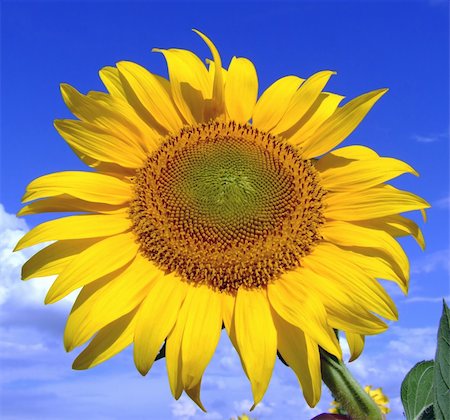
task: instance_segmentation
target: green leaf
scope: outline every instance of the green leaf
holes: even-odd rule
[[[433,403],[434,398],[433,387],[433,379],[434,361],[423,361],[416,364],[408,373],[402,383],[401,388],[401,398],[407,419],[410,420],[418,420],[422,418],[421,416],[428,406]]]
[[[436,353],[434,373],[434,399],[433,406],[436,419],[441,420],[450,419],[450,312],[448,307],[444,300],[443,305],[443,310],[439,325],[437,349]]]

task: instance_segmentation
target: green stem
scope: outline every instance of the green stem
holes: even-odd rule
[[[344,363],[322,349],[320,349],[322,378],[325,383],[333,395],[336,401],[338,401],[353,420],[382,420],[383,416],[377,405],[353,377],[347,368]]]

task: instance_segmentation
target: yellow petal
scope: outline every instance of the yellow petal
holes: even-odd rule
[[[280,121],[271,132],[277,134],[287,131],[289,129],[302,119],[302,118],[313,105],[318,98],[320,94],[331,77],[336,72],[328,71],[321,71],[311,76],[304,82],[293,96],[286,111]]]
[[[131,261],[137,254],[139,246],[135,241],[134,233],[130,232],[110,237],[96,243],[75,257],[58,277],[49,290],[45,299],[46,304],[54,302],[62,298],[74,290],[122,267]]]
[[[324,306],[316,294],[297,279],[295,272],[290,272],[285,274],[274,282],[268,285],[268,297],[273,310],[288,322],[303,330],[322,347],[330,353],[335,355],[340,358],[341,356],[341,351],[334,332],[329,326],[327,322],[327,315]]]
[[[182,342],[182,381],[184,389],[190,389],[199,383],[205,370],[215,351],[219,340],[222,324],[222,319],[221,298],[219,293],[212,290],[206,286],[200,286],[198,287],[190,287],[184,305],[189,306],[186,319]]]
[[[201,401],[200,397],[201,379],[198,383],[191,388],[185,390],[186,394],[199,406],[202,411],[206,412],[206,410]]]
[[[236,331],[234,319],[235,302],[236,300],[235,296],[232,296],[224,293],[221,295],[222,301],[222,316],[224,325],[230,339],[233,345],[236,350],[241,361],[241,364],[245,373],[248,378],[249,376],[246,370],[245,365],[241,356],[236,339]]]
[[[131,221],[126,217],[118,215],[76,215],[48,221],[33,228],[22,237],[17,244],[14,250],[15,251],[38,244],[43,242],[57,240],[76,239],[102,237],[119,234],[131,228]]]
[[[54,125],[58,132],[72,148],[76,150],[78,154],[84,154],[93,159],[103,162],[115,163],[126,168],[138,168],[143,166],[147,156],[143,148],[134,145],[127,141],[123,141],[121,138],[100,129],[93,124],[84,121],[62,120],[55,120]]]
[[[27,186],[25,194],[21,201],[26,202],[46,197],[50,197],[65,194],[87,201],[117,205],[126,203],[130,201],[132,196],[132,191],[131,184],[110,176],[93,172],[73,171],[65,171],[42,176],[34,180]]]
[[[358,145],[352,145],[333,150],[326,154],[317,161],[315,163],[316,170],[323,171],[330,167],[338,167],[347,165],[353,161],[362,160],[370,160],[377,159],[379,156],[375,151],[367,147]]]
[[[368,335],[381,333],[387,329],[387,325],[382,321],[364,308],[364,302],[361,302],[347,287],[343,287],[332,279],[323,277],[305,267],[301,267],[292,273],[292,277],[296,283],[300,283],[306,288],[312,289],[322,302],[326,310],[328,323],[331,327],[342,330]],[[308,332],[313,328],[309,327],[305,330],[312,337],[314,335]],[[333,339],[334,345],[336,344]]]
[[[355,223],[362,226],[385,231],[389,234],[396,237],[400,237],[408,235],[412,235],[423,250],[425,249],[425,241],[421,230],[415,222],[407,218],[400,215],[392,215],[379,218],[356,222]]]
[[[188,285],[173,274],[169,274],[158,279],[150,290],[147,296],[139,308],[134,339],[134,359],[136,367],[142,375],[146,375],[151,368],[164,340],[165,340],[175,323],[182,303],[186,295]]]
[[[215,62],[208,59],[205,60],[208,66],[208,73],[211,84],[214,84],[215,76]],[[226,69],[222,67],[221,71],[222,75],[222,79],[223,89],[226,84],[227,75],[227,71]],[[223,91],[221,95],[224,95]],[[222,106],[225,106],[224,102]]]
[[[93,169],[98,172],[117,177],[122,178],[128,177],[129,178],[135,175],[135,170],[131,168],[127,168],[118,164],[110,162],[106,162],[95,159],[82,152],[69,144],[69,145],[72,150],[82,162]]]
[[[392,260],[397,262],[402,271],[404,277],[408,277],[409,269],[409,262],[407,257],[402,248],[394,238],[384,231],[370,228],[340,221],[329,221],[323,227],[321,233],[324,239],[330,242],[341,246],[370,248],[378,250],[380,253],[385,254]]]
[[[382,95],[387,92],[387,89],[381,89],[367,93],[356,98],[349,102],[339,109],[327,120],[308,138],[303,140],[302,145],[303,149],[302,156],[305,158],[311,158],[319,156],[335,147],[352,133],[369,111]]]
[[[364,347],[365,338],[364,335],[356,334],[349,332],[345,332],[351,355],[349,362],[351,362],[357,359],[363,351]]]
[[[175,399],[179,399],[183,391],[182,378],[182,363],[181,348],[183,335],[189,308],[187,305],[182,305],[178,314],[178,317],[174,327],[167,337],[166,344],[166,367],[171,391]]]
[[[301,147],[304,139],[306,139],[312,135],[336,110],[339,104],[345,98],[342,96],[326,92],[322,92],[312,106],[296,124],[287,131],[282,134],[288,141],[290,143]]]
[[[409,273],[406,273],[406,275],[396,260],[390,258],[387,254],[372,248],[354,247],[340,247],[347,255],[350,260],[361,268],[365,272],[369,275],[376,278],[394,281],[401,289],[406,294],[408,290],[409,277]]]
[[[103,83],[109,92],[113,97],[117,97],[122,100],[126,100],[125,93],[122,85],[120,79],[119,71],[116,67],[106,66],[99,71],[99,75]]]
[[[323,242],[315,248],[313,252],[306,257],[303,261],[303,265],[320,275],[336,282],[347,288],[366,309],[375,312],[387,319],[395,320],[398,319],[398,313],[393,301],[380,284],[358,266],[352,262],[351,258],[347,252],[329,243]]]
[[[91,368],[109,359],[132,343],[135,323],[135,315],[136,311],[132,311],[109,324],[101,330],[75,360],[72,367],[76,370],[82,370]]]
[[[209,116],[205,120],[218,117],[224,114],[225,107],[224,100],[224,77],[226,73],[222,67],[221,57],[217,49],[210,39],[205,35],[199,31],[194,29],[193,31],[199,35],[208,46],[212,54],[214,60],[213,65],[209,68],[214,70],[214,74],[212,86],[213,86],[212,97],[212,109]]]
[[[226,293],[221,294],[222,300],[222,318],[226,329],[229,334],[232,328],[233,317],[235,304],[235,297],[230,295]]]
[[[304,80],[296,76],[286,76],[276,81],[264,91],[255,106],[252,118],[252,125],[258,129],[265,131],[270,131],[281,119],[289,106],[290,100]]]
[[[108,101],[100,101],[82,94],[68,84],[62,84],[61,89],[63,98],[66,104],[73,114],[82,120],[95,125],[107,133],[116,137],[137,147],[141,147],[145,151],[152,151],[159,143],[156,131],[152,129],[136,115],[135,110],[125,102],[112,98]]]
[[[123,61],[116,64],[123,79],[126,97],[130,104],[136,109],[144,108],[144,112],[140,112],[144,120],[150,114],[157,122],[169,131],[176,132],[183,126],[183,122],[177,111],[170,94],[166,90],[157,77],[141,66],[131,62]]]
[[[376,185],[397,177],[405,173],[410,173],[418,176],[418,174],[411,166],[400,160],[384,157],[369,160],[351,161],[346,165],[336,167],[330,166],[324,170],[320,170],[320,176],[324,186],[327,190],[336,191],[356,191],[372,187]]]
[[[122,214],[126,215],[128,211],[128,207],[124,207],[124,205],[113,205],[101,203],[96,203],[82,200],[63,194],[64,195],[59,195],[35,201],[24,206],[17,214],[17,216],[22,216],[50,212],[87,212],[107,214]]]
[[[64,333],[64,342],[66,350],[70,351],[88,340],[99,330],[120,317],[133,310],[144,300],[153,284],[163,274],[160,270],[145,258],[139,255],[121,272],[114,275],[104,286],[94,291],[80,302],[77,301],[69,316]]]
[[[112,281],[116,279],[125,269],[123,268],[114,272],[107,274],[94,282],[89,283],[82,287],[79,292],[72,306],[71,310],[71,314],[75,312],[80,307],[85,304],[86,301],[91,300],[92,296],[96,295],[99,290],[104,288],[108,284]],[[64,338],[64,344],[67,351],[71,351],[71,346],[66,344],[66,338]]]
[[[111,98],[113,98],[108,94],[104,92],[94,91],[89,91],[86,95],[87,98],[92,99],[98,102],[101,102],[105,104],[109,104],[111,102]]]
[[[355,221],[382,217],[409,211],[429,208],[430,206],[425,200],[418,196],[409,192],[397,189],[389,185],[383,185],[360,191],[356,194],[352,192],[334,193],[327,194],[324,199],[326,206],[324,213],[325,217],[336,220]]]
[[[241,58],[233,57],[228,70],[227,78],[227,82],[225,86],[225,102],[227,113],[230,119],[243,124],[247,122],[252,116],[253,110],[255,106],[258,92],[258,77],[254,66],[252,62],[245,58]]]
[[[22,279],[27,280],[30,278],[48,276],[58,274],[64,270],[64,269],[75,256],[89,247],[94,244],[97,240],[87,239],[75,240],[59,241],[48,246],[35,254],[22,266]]]
[[[237,293],[234,316],[237,343],[240,354],[251,384],[254,401],[253,407],[260,402],[264,395],[270,381],[276,357],[277,347],[277,335],[271,313],[266,291],[258,289],[252,290],[247,290],[241,287]]]
[[[153,49],[153,51],[160,52],[164,55],[167,62],[173,98],[176,105],[186,121],[190,124],[204,121],[204,108],[205,104],[204,100],[211,97],[211,93],[212,87],[208,75],[207,69],[198,57],[190,51],[186,50],[176,49],[163,50],[159,49]]]
[[[320,358],[318,345],[300,329],[287,322],[274,311],[273,318],[277,332],[278,348],[281,355],[286,362],[294,371],[301,385],[304,397],[310,407],[314,407],[320,399],[321,393],[321,382],[322,380],[320,366]]]

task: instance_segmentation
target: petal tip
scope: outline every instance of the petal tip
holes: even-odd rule
[[[71,352],[76,346],[74,342],[66,337],[64,337],[64,348],[67,353]]]
[[[59,300],[60,298],[60,297],[55,291],[52,286],[45,297],[44,302],[45,305],[52,304]]]
[[[28,214],[27,211],[27,206],[25,206],[21,208],[16,214],[17,217],[21,217],[27,214]]]
[[[17,243],[14,248],[13,251],[14,252],[16,252],[21,250],[26,247],[23,244],[23,238],[21,238]]]
[[[60,83],[60,90],[63,95],[71,91],[75,89],[70,85],[67,83]]]
[[[200,397],[200,391],[199,384],[196,385],[189,389],[184,389],[187,394],[192,400],[202,411],[206,413],[207,411],[203,404],[202,403]]]
[[[23,265],[21,272],[21,279],[22,281],[26,281],[32,278],[32,274],[28,273],[25,270],[24,272],[24,267]]]
[[[83,353],[81,353],[74,361],[72,365],[72,369],[75,370],[86,370],[93,366],[92,365],[82,357],[83,355]]]
[[[149,369],[145,367],[141,366],[137,366],[137,369],[140,374],[145,377],[148,373]]]
[[[135,354],[134,355],[134,361],[136,368],[138,371],[142,376],[146,376],[148,373],[151,367],[151,365],[150,365],[140,358]]]

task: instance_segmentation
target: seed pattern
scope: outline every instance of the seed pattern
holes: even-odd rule
[[[148,158],[144,167],[138,170],[133,180],[135,197],[130,206],[130,215],[141,253],[167,272],[175,271],[188,282],[208,285],[216,290],[233,294],[241,287],[263,287],[283,273],[301,265],[301,258],[308,254],[320,239],[320,226],[324,223],[322,198],[326,192],[320,185],[319,177],[310,161],[302,159],[299,152],[280,138],[258,130],[250,126],[215,120],[208,123],[183,128],[178,134],[168,136],[158,150]]]

